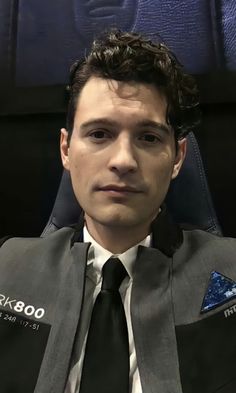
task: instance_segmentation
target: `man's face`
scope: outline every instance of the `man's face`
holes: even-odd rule
[[[154,219],[167,192],[171,179],[177,176],[184,157],[186,140],[179,142],[179,148],[176,153],[174,133],[166,123],[166,112],[167,106],[165,98],[154,86],[140,83],[127,83],[93,77],[85,85],[78,100],[71,140],[68,148],[68,136],[66,130],[62,129],[61,140],[61,151],[63,164],[66,169],[70,171],[73,188],[78,201],[85,212],[85,216],[94,222],[111,227],[119,227],[126,228],[147,226]]]

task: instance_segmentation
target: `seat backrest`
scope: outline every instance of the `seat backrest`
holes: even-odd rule
[[[194,135],[190,133],[187,138],[187,154],[182,168],[177,178],[173,180],[169,189],[166,199],[166,203],[175,221],[189,227],[199,228],[216,234],[221,235],[221,230],[213,205],[203,166],[198,144]],[[73,191],[69,172],[64,171],[50,218],[41,236],[45,236],[54,231],[63,227],[71,226],[77,223],[81,210]]]

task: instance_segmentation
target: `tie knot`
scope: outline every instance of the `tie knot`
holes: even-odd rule
[[[127,272],[125,268],[121,262],[118,258],[110,258],[104,265],[102,270],[103,276],[102,286],[102,290],[110,290],[117,291],[119,288],[123,280],[127,274]]]

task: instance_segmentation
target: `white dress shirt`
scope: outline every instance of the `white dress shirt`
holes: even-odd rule
[[[87,336],[92,310],[96,297],[100,291],[102,279],[102,269],[104,264],[111,256],[118,257],[125,267],[127,271],[128,275],[121,284],[120,289],[121,296],[124,306],[127,322],[129,341],[130,365],[130,393],[142,393],[140,377],[138,368],[133,334],[131,321],[130,308],[130,303],[132,283],[132,278],[133,266],[136,259],[138,246],[141,245],[149,247],[151,242],[151,236],[149,235],[141,242],[121,254],[113,254],[98,244],[91,236],[84,226],[84,242],[90,242],[91,244],[88,254],[84,300],[81,318],[80,319],[78,340],[74,354],[78,362],[74,361],[74,366],[70,372],[65,391],[65,393],[79,393],[80,382],[85,349]]]

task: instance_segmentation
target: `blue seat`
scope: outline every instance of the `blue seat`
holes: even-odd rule
[[[140,31],[152,36],[158,33],[168,46],[173,50],[189,72],[196,74],[224,68],[234,70],[236,66],[235,54],[236,50],[235,30],[236,20],[236,0],[209,1],[197,0],[184,0],[180,1],[166,0],[113,0],[110,4],[105,0],[96,1],[74,0],[52,0],[48,2],[1,0],[0,11],[0,68],[3,72],[0,77],[4,83],[7,73],[16,82],[17,86],[34,86],[66,84],[67,80],[69,67],[75,59],[83,56],[93,39],[101,30],[115,25],[123,30]]]
[[[190,133],[187,138],[188,142],[187,155],[180,173],[178,177],[172,182],[166,198],[166,203],[175,221],[188,227],[199,228],[216,234],[221,235],[221,230],[213,205],[206,178],[200,153],[197,141],[193,133]],[[75,197],[72,187],[69,172],[64,171],[50,218],[41,236],[46,236],[50,233],[63,227],[76,225],[80,214],[81,209]]]

